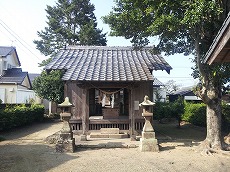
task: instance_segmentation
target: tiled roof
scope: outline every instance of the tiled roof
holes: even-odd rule
[[[154,78],[153,82],[153,86],[157,87],[164,86],[164,84],[156,78]]]
[[[7,69],[4,74],[4,75],[0,77],[0,84],[5,83],[14,83],[21,84],[26,76],[28,75],[28,72],[22,72],[22,69],[20,68],[13,68],[11,69]]]
[[[0,47],[0,56],[5,57],[8,55],[9,55],[14,51],[16,55],[16,56],[19,66],[21,65],[18,57],[17,52],[15,47],[1,46]]]
[[[194,88],[192,87],[185,87],[183,88],[182,88],[178,90],[173,92],[171,95],[181,95],[182,96],[188,93],[192,92],[193,93],[192,89]]]
[[[118,47],[96,46],[76,46],[61,50],[60,50],[56,57],[45,67],[46,70],[57,69],[62,69],[66,70],[66,71],[62,79],[65,80],[92,81],[139,81],[154,80],[150,70],[165,70],[169,73],[172,68],[164,59],[161,55],[153,55],[147,48],[140,50],[133,50],[132,47]]]

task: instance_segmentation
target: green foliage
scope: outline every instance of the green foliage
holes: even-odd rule
[[[220,18],[221,13],[224,9],[229,11],[223,2],[218,1],[200,0],[189,1],[179,0],[175,1],[167,0],[116,0],[116,5],[113,9],[107,16],[103,17],[104,22],[108,24],[112,30],[110,34],[117,36],[123,36],[131,40],[132,43],[137,46],[143,46],[149,43],[149,38],[155,36],[159,39],[159,43],[155,48],[156,52],[164,52],[169,55],[179,53],[183,53],[186,55],[194,53],[194,43],[195,37],[199,36],[200,39],[207,49],[202,49],[205,53],[211,44],[215,34],[217,33],[227,15]]]
[[[44,106],[42,105],[33,104],[28,107],[23,104],[22,105],[12,106],[9,105],[4,109],[0,111],[0,116],[1,130],[10,129],[16,127],[27,125],[32,123],[33,122],[41,121],[43,120],[44,112]]]
[[[230,130],[230,105],[223,104],[222,107],[222,126],[225,131],[229,132]]]
[[[39,97],[52,101],[59,103],[64,100],[64,82],[61,80],[62,74],[63,76],[62,71],[57,70],[53,70],[48,73],[44,71],[42,72],[40,76],[36,77],[32,84],[35,92]]]
[[[167,102],[156,102],[156,103],[153,108],[153,118],[160,121],[162,119],[167,118],[171,118],[172,115],[171,110],[171,103]]]
[[[204,126],[202,127],[206,126],[206,105],[203,103],[193,104],[195,103],[190,103],[186,102],[185,105],[185,111],[182,117],[182,120],[186,121],[198,126]]]
[[[175,1],[167,0],[116,0],[116,5],[108,15],[103,17],[104,22],[110,26],[111,30],[111,35],[119,36],[123,36],[128,39],[130,39],[134,46],[142,47],[148,44],[150,38],[155,37],[159,40],[158,44],[153,46],[153,53],[165,52],[166,55],[172,55],[178,53],[182,53],[185,55],[193,54],[195,64],[193,76],[196,78],[203,78],[211,80],[214,86],[217,87],[229,81],[230,65],[228,64],[217,64],[209,66],[202,63],[206,53],[222,25],[230,10],[229,1],[221,0],[222,1],[199,0],[189,1],[179,0]],[[202,69],[202,72],[198,70],[198,65],[202,65],[199,69]]]
[[[58,49],[63,48],[70,45],[102,45],[102,46],[106,45],[107,40],[105,39],[106,34],[102,34],[102,30],[97,28],[96,18],[94,14],[95,6],[91,4],[89,0],[73,0],[69,1],[63,0],[58,0],[55,6],[47,6],[46,13],[47,11],[47,16],[48,22],[47,20],[48,27],[45,27],[43,31],[38,31],[37,33],[41,40],[34,40],[36,47],[42,54],[46,55],[50,55],[54,56]]]
[[[182,120],[190,123],[194,125],[205,127],[206,125],[206,105],[203,103],[196,103],[182,102],[181,99],[176,100],[178,101],[172,102],[156,102],[155,106],[154,107],[154,119],[159,120],[166,118],[175,118],[179,121],[178,122]],[[222,108],[222,127],[225,131],[229,132],[230,126],[230,106],[223,103]]]
[[[172,102],[156,102],[155,106],[154,107],[153,114],[154,112],[154,119],[159,120],[166,118],[174,118],[178,120],[178,125],[180,125],[181,119],[182,114],[183,116],[184,110],[184,102],[182,98],[180,96],[176,101]]]

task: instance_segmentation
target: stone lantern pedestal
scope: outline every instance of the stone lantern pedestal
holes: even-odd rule
[[[143,111],[142,115],[145,119],[145,122],[142,133],[142,136],[140,140],[140,150],[143,152],[148,152],[146,151],[153,152],[159,152],[159,148],[157,139],[155,137],[155,133],[153,128],[151,122],[153,115],[153,114],[151,111],[152,108],[155,103],[151,102],[148,97],[149,96],[145,96],[144,99],[144,101],[139,105],[143,107]]]
[[[61,118],[63,121],[63,125],[58,138],[56,145],[56,152],[74,152],[75,148],[75,139],[73,137],[73,133],[69,123],[70,117],[71,119],[70,107],[72,107],[72,105],[69,101],[69,99],[70,98],[66,97],[64,102],[58,105],[61,108],[62,112],[60,114]]]

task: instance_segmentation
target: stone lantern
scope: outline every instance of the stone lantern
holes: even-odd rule
[[[60,132],[60,136],[57,142],[56,147],[56,151],[59,152],[74,152],[75,144],[75,138],[74,140],[72,130],[70,126],[69,121],[71,117],[71,108],[73,105],[69,102],[69,98],[67,97],[66,97],[64,102],[60,104],[57,105],[61,108],[61,112],[60,114],[61,118],[63,121],[63,126]]]
[[[142,152],[149,151],[154,152],[158,152],[159,150],[157,139],[155,137],[155,133],[152,125],[151,122],[153,116],[152,109],[155,103],[154,103],[150,101],[148,96],[145,96],[143,102],[138,105],[142,107],[143,107],[143,111],[142,115],[145,119],[145,122],[142,133],[142,136],[140,140],[140,149]]]

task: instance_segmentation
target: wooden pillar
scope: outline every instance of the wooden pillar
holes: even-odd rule
[[[134,135],[135,127],[135,117],[134,104],[134,100],[133,89],[130,89],[130,98],[129,105],[130,103],[129,108],[129,120],[130,118],[129,122],[130,121],[129,125],[130,129],[130,136],[132,137]]]
[[[67,97],[68,97],[68,93],[67,90],[68,92],[68,87],[67,82],[64,82],[64,98]],[[72,96],[71,99],[72,101]]]
[[[89,130],[89,112],[88,97],[88,89],[82,89],[82,123],[83,135],[86,135]]]

